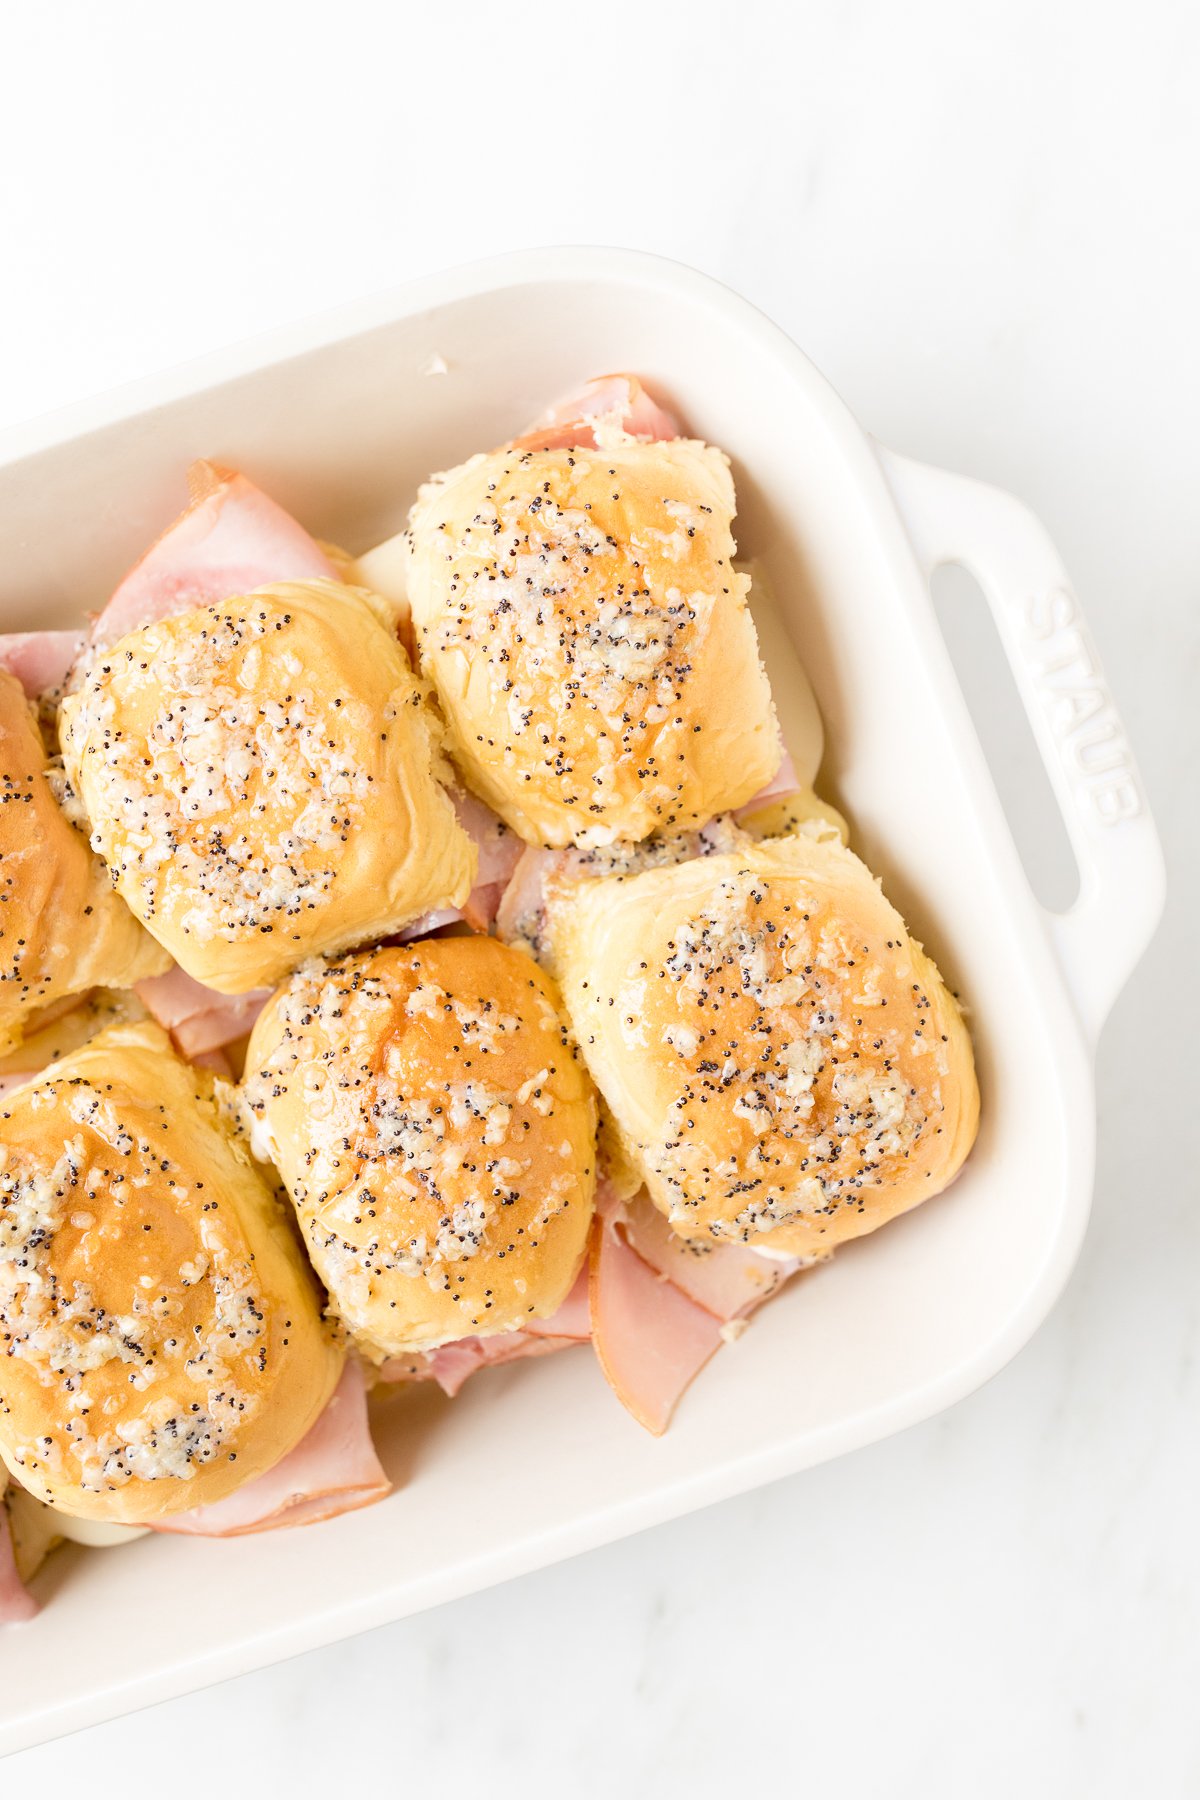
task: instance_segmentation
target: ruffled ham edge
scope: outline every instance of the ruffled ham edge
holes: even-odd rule
[[[275,582],[314,579],[338,579],[338,569],[297,521],[239,471],[200,459],[188,469],[189,506],[148,549],[120,583],[93,626],[92,643],[103,648],[144,625],[194,608],[214,604]]]
[[[42,631],[0,635],[0,667],[8,671],[20,684],[29,699],[36,700],[45,695],[59,692],[65,685],[71,669],[86,640],[86,633],[81,629]]]
[[[373,1371],[377,1379],[385,1384],[432,1380],[450,1397],[455,1397],[470,1376],[480,1369],[547,1354],[588,1340],[590,1329],[587,1298],[588,1270],[586,1260],[567,1296],[556,1311],[545,1319],[534,1319],[520,1329],[483,1337],[467,1336],[429,1351],[388,1358]]]
[[[278,581],[340,578],[337,566],[296,520],[240,472],[200,459],[188,469],[189,505],[128,572],[91,625],[90,633],[81,627],[0,635],[0,665],[17,679],[30,700],[60,694],[87,643],[102,649],[139,627],[194,607],[209,605]]]
[[[716,1243],[698,1248],[677,1237],[644,1192],[622,1202],[606,1185],[598,1200],[590,1257],[589,1300],[592,1341],[604,1375],[625,1409],[654,1436],[664,1433],[684,1392],[723,1342],[737,1335],[748,1315],[778,1290],[801,1262],[768,1260],[741,1245]]]
[[[649,393],[637,376],[627,373],[616,373],[593,378],[552,404],[525,432],[505,447],[522,451],[544,451],[575,448],[595,448],[612,432],[647,442],[667,441],[680,437],[680,422]]]
[[[454,923],[465,922],[476,932],[486,933],[495,919],[512,876],[526,848],[521,838],[513,831],[480,799],[465,789],[453,789],[450,795],[460,824],[477,848],[477,866],[474,886],[462,906],[435,909],[410,922],[397,936],[397,942],[408,943]]]
[[[619,1200],[606,1182],[601,1184],[586,1264],[563,1305],[548,1319],[533,1320],[519,1330],[486,1337],[466,1337],[427,1352],[388,1359],[373,1372],[383,1384],[433,1380],[452,1398],[475,1372],[591,1340],[608,1383],[627,1410],[650,1432],[661,1436],[686,1388],[721,1345],[739,1334],[750,1314],[775,1294],[803,1263],[801,1259],[772,1259],[736,1243],[691,1243],[675,1234],[643,1189],[630,1200]]]
[[[379,1461],[370,1433],[365,1379],[361,1363],[351,1357],[324,1412],[297,1446],[270,1470],[218,1502],[173,1515],[153,1523],[152,1530],[168,1534],[230,1537],[317,1523],[372,1504],[386,1497],[393,1487]]]
[[[176,965],[163,974],[137,982],[133,991],[152,1017],[169,1032],[183,1056],[198,1062],[208,1053],[217,1052],[247,1035],[271,995],[272,989],[255,989],[239,995],[226,995],[204,985]]]

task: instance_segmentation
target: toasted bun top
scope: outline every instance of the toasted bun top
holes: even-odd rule
[[[640,1171],[655,1202],[683,1236],[730,1238],[791,1255],[819,1255],[937,1193],[955,1177],[976,1135],[978,1099],[970,1041],[953,997],[865,866],[839,842],[801,835],[633,875],[549,882],[550,949],[581,1049],[620,1131],[623,1151]]]
[[[95,841],[129,905],[190,975],[227,994],[271,984],[307,955],[382,936],[438,905],[460,903],[470,889],[475,855],[437,778],[440,729],[391,629],[390,609],[370,593],[325,580],[280,584],[144,626],[96,656],[80,691],[63,699],[61,721],[65,761],[91,820]]]
[[[83,831],[74,826],[59,801],[69,797],[60,769],[51,768],[31,709],[18,682],[0,669],[0,1056],[14,1047],[39,1011],[96,985],[126,986],[165,969],[170,961],[112,889],[102,864],[93,856]]]
[[[336,1385],[343,1359],[321,1317],[319,1294],[283,1211],[231,1120],[232,1089],[174,1057],[166,1034],[154,1024],[112,1026],[34,1082],[0,1100],[0,1457],[28,1490],[65,1511],[88,1518],[139,1524],[218,1500],[279,1461],[314,1423]]]
[[[411,518],[410,602],[424,668],[434,680],[447,718],[450,748],[467,782],[529,841],[551,846],[601,844],[687,828],[748,799],[773,776],[780,759],[774,710],[746,600],[748,579],[732,569],[734,488],[726,457],[699,442],[676,440],[595,450],[503,450],[476,457],[423,488]]]
[[[553,984],[527,956],[484,936],[419,942],[298,971],[258,1019],[249,1046],[244,1092],[264,1141],[290,1192],[310,1253],[338,1311],[370,1354],[380,1356],[508,1330],[555,1310],[573,1283],[584,1254],[593,1200],[596,1109],[590,1081],[568,1034]]]

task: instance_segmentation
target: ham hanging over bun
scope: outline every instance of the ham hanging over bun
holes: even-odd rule
[[[284,580],[339,579],[336,567],[307,532],[282,508],[239,472],[200,460],[188,472],[190,504],[125,577],[93,625],[93,642],[102,649],[142,626],[193,608],[211,605]]]
[[[65,685],[69,672],[85,641],[85,634],[79,630],[52,630],[0,635],[0,665],[15,677],[29,698],[36,699],[44,694],[57,692]]]
[[[524,434],[508,446],[519,450],[545,450],[600,447],[607,434],[615,433],[645,441],[667,441],[680,437],[680,427],[673,415],[654,400],[636,376],[620,372],[591,379],[550,406]]]
[[[643,1426],[657,1436],[665,1431],[680,1397],[703,1366],[755,1307],[774,1294],[801,1261],[771,1261],[735,1243],[714,1243],[701,1249],[678,1238],[644,1192],[623,1203],[609,1191],[599,1200],[593,1230],[589,1291],[592,1339],[605,1376],[620,1401]]]
[[[545,1354],[588,1340],[591,1331],[588,1304],[588,1271],[586,1263],[566,1298],[554,1313],[543,1319],[533,1319],[521,1329],[485,1337],[466,1337],[424,1353],[387,1359],[375,1372],[385,1384],[416,1380],[434,1380],[448,1396],[455,1397],[468,1378],[482,1368]]]
[[[322,1521],[371,1504],[387,1496],[392,1486],[378,1459],[370,1434],[363,1369],[351,1358],[325,1410],[299,1444],[270,1471],[216,1503],[166,1517],[153,1528],[167,1532],[216,1537],[236,1536]]]
[[[255,989],[239,995],[225,995],[198,982],[176,964],[164,974],[135,983],[135,993],[152,1017],[170,1032],[179,1050],[192,1061],[247,1036],[273,991],[267,988]]]

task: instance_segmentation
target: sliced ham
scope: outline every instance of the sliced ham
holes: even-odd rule
[[[694,1244],[677,1235],[644,1190],[623,1206],[620,1225],[631,1248],[653,1269],[717,1319],[726,1322],[745,1316],[777,1290],[800,1263],[766,1258],[744,1245],[714,1240]]]
[[[35,1079],[37,1071],[19,1071],[0,1074],[0,1102],[12,1091],[25,1083]]]
[[[64,687],[71,668],[85,641],[85,634],[81,629],[0,635],[0,665],[16,678],[29,698],[36,699],[44,694],[56,692]]]
[[[39,1604],[23,1585],[17,1570],[8,1511],[0,1497],[0,1624],[26,1622],[39,1611]]]
[[[152,1528],[162,1532],[219,1537],[235,1536],[318,1522],[372,1504],[391,1492],[391,1484],[378,1460],[370,1434],[363,1370],[357,1360],[350,1359],[325,1410],[299,1444],[272,1469],[220,1501],[166,1518]]]
[[[558,400],[522,435],[507,447],[522,450],[548,450],[578,447],[594,448],[606,433],[622,433],[643,441],[666,441],[680,436],[679,422],[655,401],[636,376],[620,373],[594,378]]]
[[[483,885],[476,884],[463,907],[462,918],[476,932],[487,933],[495,920],[502,902],[506,883],[491,883]]]
[[[398,942],[411,942],[449,924],[464,921],[475,931],[486,933],[496,917],[513,872],[521,860],[524,847],[522,840],[483,802],[465,790],[456,790],[451,796],[461,825],[476,845],[478,861],[475,883],[462,908],[440,908],[420,916],[397,934]]]
[[[522,841],[485,803],[469,792],[462,790],[454,794],[453,799],[460,823],[477,846],[478,860],[475,883],[462,911],[462,916],[476,931],[487,931],[496,917],[508,884],[522,856],[524,846]]]
[[[480,798],[465,790],[458,790],[452,795],[460,823],[475,844],[478,852],[477,885],[508,884],[525,848],[522,840]]]
[[[568,1340],[534,1338],[521,1330],[482,1338],[465,1338],[439,1348],[428,1355],[429,1374],[449,1397],[454,1397],[468,1378],[480,1368],[500,1365],[519,1359],[546,1354],[565,1346]]]
[[[591,1335],[588,1289],[588,1268],[586,1260],[576,1280],[568,1294],[554,1313],[545,1318],[529,1320],[521,1330],[529,1336],[578,1342],[586,1341]]]
[[[485,1337],[466,1337],[428,1352],[387,1359],[376,1371],[377,1377],[387,1383],[434,1379],[447,1395],[454,1397],[469,1377],[481,1368],[548,1353],[589,1339],[590,1331],[588,1304],[588,1276],[586,1263],[565,1299],[555,1313],[544,1319],[533,1319],[520,1329]]]
[[[185,1056],[195,1061],[247,1035],[272,993],[271,989],[256,989],[240,995],[224,995],[196,981],[176,965],[164,974],[135,983],[135,993],[152,1017],[170,1032],[177,1046]]]
[[[336,567],[306,531],[285,511],[239,472],[200,460],[188,472],[190,504],[125,577],[94,624],[93,641],[102,648],[143,625],[195,607],[209,605],[278,581],[337,577]]]
[[[655,1270],[632,1247],[623,1228],[619,1206],[605,1206],[594,1222],[589,1292],[592,1339],[604,1374],[619,1400],[640,1424],[657,1436],[666,1429],[680,1396],[722,1343],[722,1322]]]
[[[651,1432],[662,1434],[683,1391],[720,1345],[734,1334],[734,1321],[742,1321],[803,1265],[801,1259],[769,1259],[742,1245],[723,1243],[694,1247],[678,1237],[644,1191],[624,1203],[602,1185],[593,1235],[589,1292],[593,1340],[603,1371],[621,1402]]]
[[[779,767],[769,783],[755,793],[744,805],[737,809],[735,816],[740,819],[760,811],[773,804],[792,798],[803,790],[791,756],[781,738],[780,742],[781,756]]]
[[[519,1359],[546,1354],[565,1347],[575,1340],[568,1338],[537,1338],[520,1329],[483,1338],[468,1336],[439,1347],[432,1351],[388,1358],[374,1370],[377,1380],[390,1385],[433,1379],[447,1396],[455,1397],[469,1377],[484,1367],[501,1365]]]

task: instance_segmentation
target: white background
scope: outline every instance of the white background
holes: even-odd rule
[[[604,241],[664,251],[719,275],[772,313],[821,366],[870,430],[898,448],[1016,489],[1043,515],[1072,570],[1140,756],[1173,866],[1168,923],[1108,1027],[1100,1055],[1099,1174],[1094,1223],[1071,1288],[1032,1346],[982,1394],[895,1441],[508,1587],[11,1760],[0,1775],[5,1793],[277,1794],[712,1795],[783,1789],[821,1797],[1182,1796],[1200,1793],[1200,1410],[1194,938],[1200,590],[1200,218],[1200,13],[1190,0],[1017,0],[548,4],[119,4],[6,9],[0,29],[0,425],[444,263],[533,242]]]

